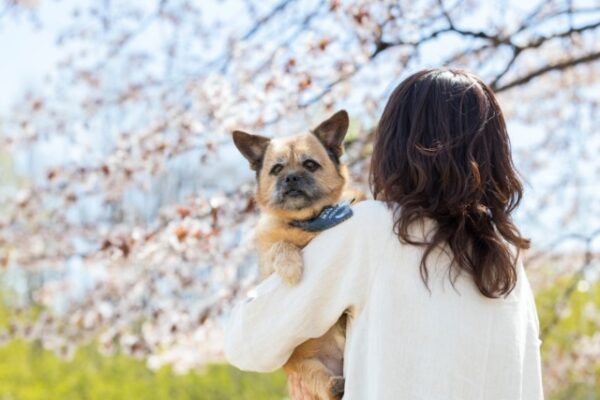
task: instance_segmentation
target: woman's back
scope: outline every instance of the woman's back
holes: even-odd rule
[[[393,213],[383,202],[369,201],[356,206],[356,223],[360,225],[364,243],[362,249],[369,252],[368,265],[356,266],[364,269],[368,290],[363,309],[351,317],[346,346],[345,370],[347,386],[345,399],[461,399],[542,399],[539,365],[538,323],[531,291],[521,265],[518,266],[518,276],[516,288],[505,298],[492,299],[482,296],[471,277],[463,271],[452,285],[448,276],[450,258],[441,251],[429,258],[429,291],[421,281],[418,267],[424,251],[423,247],[402,244],[393,230]],[[308,258],[321,247],[332,248],[328,241],[336,238],[323,235],[306,250]],[[414,236],[422,235],[422,231],[431,228],[415,223]]]

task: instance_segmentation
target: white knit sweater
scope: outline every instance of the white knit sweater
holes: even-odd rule
[[[288,287],[276,276],[271,276],[259,286],[253,299],[238,305],[233,312],[227,329],[225,354],[231,363],[243,370],[266,372],[281,368],[296,346],[310,338],[322,336],[346,309],[350,315],[345,352],[344,373],[346,380],[345,400],[537,400],[543,398],[541,379],[539,325],[531,289],[523,268],[519,263],[517,287],[505,298],[490,299],[481,295],[469,275],[462,273],[452,287],[448,277],[449,257],[440,251],[429,258],[429,292],[418,274],[423,248],[401,243],[393,232],[393,214],[382,202],[366,201],[354,206],[354,216],[347,221],[320,234],[304,249],[305,271],[301,282],[296,287]]]

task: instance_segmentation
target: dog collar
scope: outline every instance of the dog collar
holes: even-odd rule
[[[326,230],[350,218],[354,214],[348,202],[343,202],[336,205],[327,206],[314,218],[306,220],[294,220],[290,222],[291,226],[302,229],[306,231],[315,232]]]

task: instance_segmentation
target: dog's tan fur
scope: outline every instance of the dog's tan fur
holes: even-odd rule
[[[340,111],[317,127],[312,133],[305,133],[281,139],[270,139],[238,131],[234,132],[234,140],[237,147],[250,162],[252,169],[257,170],[257,201],[262,211],[256,234],[260,260],[261,274],[263,278],[274,272],[280,275],[285,284],[294,285],[301,279],[303,268],[301,249],[319,233],[306,231],[289,225],[293,221],[313,218],[326,206],[338,203],[342,199],[347,179],[347,168],[338,161],[342,153],[342,141],[348,127],[348,117],[345,111]],[[342,316],[336,325],[320,338],[310,340],[298,346],[284,367],[287,374],[300,374],[304,385],[314,398],[326,400],[339,399],[343,393],[342,362],[345,339],[346,317]],[[309,174],[314,183],[313,188],[323,195],[313,201],[298,200],[302,207],[291,207],[280,204],[277,195],[280,190],[281,177],[297,174]],[[315,171],[306,171],[306,160],[315,161],[320,167]],[[275,175],[272,170],[277,164],[282,167]],[[290,199],[292,206],[295,200]]]

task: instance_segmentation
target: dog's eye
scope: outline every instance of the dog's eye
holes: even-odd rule
[[[271,168],[270,173],[272,175],[276,175],[280,173],[283,169],[283,165],[281,164],[276,164]]]
[[[320,166],[319,164],[312,160],[307,160],[303,162],[303,166],[307,169],[312,172],[318,169]]]

